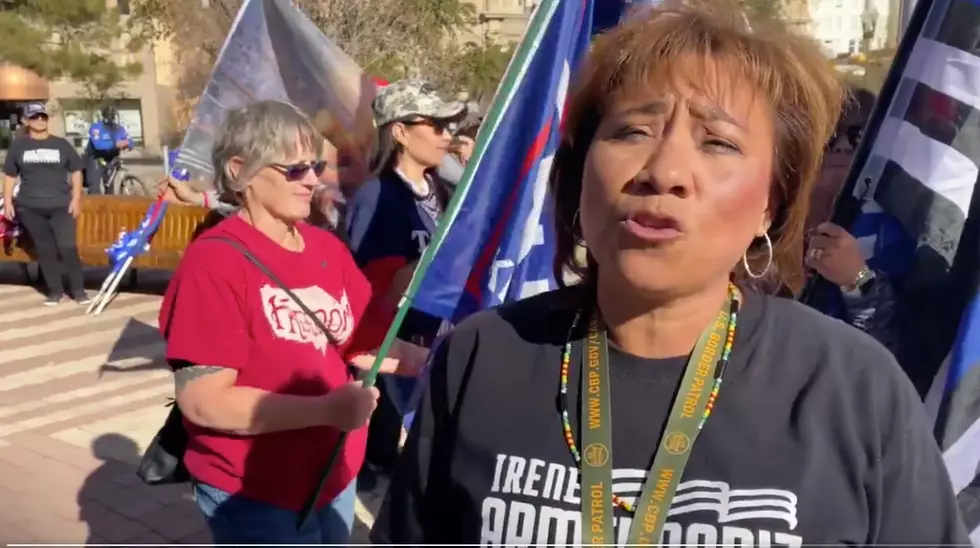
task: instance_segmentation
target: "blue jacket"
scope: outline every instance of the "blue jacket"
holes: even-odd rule
[[[116,141],[125,140],[128,142],[127,150],[132,148],[132,143],[125,127],[118,123],[110,130],[103,121],[97,121],[90,126],[89,131],[89,143],[92,149],[98,153],[110,153],[116,150]]]

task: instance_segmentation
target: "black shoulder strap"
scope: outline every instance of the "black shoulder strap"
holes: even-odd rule
[[[267,267],[260,261],[247,249],[240,243],[232,239],[221,237],[208,237],[206,238],[201,238],[200,241],[212,240],[224,242],[239,251],[248,260],[260,270],[291,298],[325,335],[331,344],[338,345],[340,344],[316,314],[311,310]]]

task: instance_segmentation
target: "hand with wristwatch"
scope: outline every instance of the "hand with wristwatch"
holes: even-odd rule
[[[832,223],[823,223],[816,228],[810,238],[805,261],[807,266],[812,268],[824,278],[840,287],[843,293],[853,295],[866,295],[874,284],[876,274],[868,266],[854,237],[843,228]]]

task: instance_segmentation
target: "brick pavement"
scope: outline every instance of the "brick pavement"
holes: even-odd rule
[[[165,399],[172,394],[172,380],[161,362],[163,346],[156,328],[159,294],[122,293],[99,317],[86,317],[82,307],[67,303],[48,308],[41,306],[42,296],[28,286],[0,283],[0,542],[35,543],[206,543],[210,538],[186,486],[147,487],[134,474],[135,464],[166,416]],[[364,542],[384,489],[359,494],[354,542]]]

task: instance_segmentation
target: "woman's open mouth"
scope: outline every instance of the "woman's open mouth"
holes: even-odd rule
[[[683,235],[679,221],[671,217],[639,212],[630,215],[623,221],[623,225],[627,232],[640,239],[652,243],[662,243],[674,240]]]

